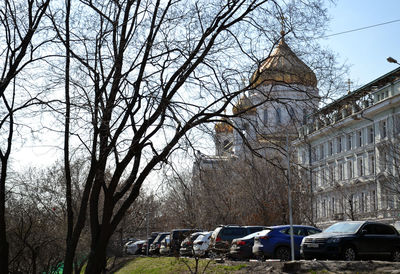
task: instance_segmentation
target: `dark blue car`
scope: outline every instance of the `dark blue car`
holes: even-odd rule
[[[255,257],[259,258],[270,259],[291,260],[290,237],[290,225],[281,225],[279,226],[275,226],[269,227],[254,238],[254,243],[252,251]],[[310,235],[322,232],[317,228],[311,226],[293,225],[293,229],[294,247],[295,258],[300,258],[300,245],[304,237]]]

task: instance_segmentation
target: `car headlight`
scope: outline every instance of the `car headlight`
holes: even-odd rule
[[[340,238],[329,238],[327,241],[328,245],[330,243],[336,243],[340,242]]]

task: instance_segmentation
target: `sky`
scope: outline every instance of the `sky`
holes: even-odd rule
[[[385,60],[389,56],[391,56],[400,62],[400,21],[392,23],[320,39],[322,43],[338,54],[340,62],[346,62],[350,67],[348,78],[353,82],[351,91],[371,81],[396,68],[398,65],[389,63]],[[337,0],[335,7],[327,4],[328,12],[332,18],[327,35],[330,35],[352,30],[363,28],[396,20],[400,20],[400,0]],[[20,163],[17,165],[28,166],[32,165],[32,159],[48,159],[35,163],[42,166],[53,162],[55,157],[55,152],[54,147],[42,147],[38,144],[30,146],[25,146],[24,149],[14,152],[14,159]],[[27,157],[27,155],[32,155],[32,157]],[[328,4],[328,0],[324,1]]]
[[[339,61],[347,63],[350,67],[348,78],[353,82],[351,90],[366,84],[398,67],[398,65],[386,61],[387,57],[391,56],[400,62],[400,5],[400,0],[338,0],[335,6],[328,6],[328,11],[332,19],[330,25],[330,29],[327,33],[327,35],[339,33],[351,30],[358,29],[397,20],[399,21],[387,24],[347,33],[324,38],[320,42],[328,47],[339,55]]]

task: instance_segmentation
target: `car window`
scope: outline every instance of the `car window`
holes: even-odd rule
[[[281,230],[278,232],[285,234],[289,234],[289,228],[286,228]]]
[[[299,236],[306,236],[306,233],[304,229],[299,227],[294,227],[293,230],[293,234]]]
[[[257,232],[262,230],[265,228],[263,227],[248,227],[248,228],[251,234],[252,233]]]
[[[315,234],[320,233],[320,231],[316,229],[312,228],[309,228],[307,229],[308,235],[312,235]]]
[[[300,236],[306,236],[306,233],[304,229],[300,227],[293,227],[293,235]],[[290,235],[290,227],[285,229],[284,229],[280,231],[281,233]]]
[[[377,234],[386,235],[396,234],[395,233],[395,231],[389,226],[381,224],[377,224],[376,226]]]
[[[364,226],[363,229],[365,232],[365,234],[377,234],[376,226],[373,224],[368,224]]]
[[[239,228],[228,228],[223,230],[222,234],[227,237],[236,236],[241,236],[246,234],[246,230],[247,229],[238,227]]]

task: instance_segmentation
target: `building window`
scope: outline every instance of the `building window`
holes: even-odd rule
[[[362,140],[362,132],[363,131],[359,130],[356,135],[357,137],[357,147],[361,147],[363,143]]]
[[[388,121],[384,120],[380,122],[380,128],[381,134],[381,138],[383,138],[387,137],[387,122]]]
[[[325,168],[323,166],[321,169],[321,185],[325,185],[324,184],[326,180],[325,176],[326,176],[325,172]]]
[[[339,175],[338,173],[339,180],[343,180],[344,178],[344,167],[343,163],[339,163],[338,167],[338,171]]]
[[[347,150],[351,150],[352,148],[352,134],[348,134],[347,137]]]
[[[325,198],[322,202],[322,216],[325,217],[326,217],[327,213],[326,215],[327,212],[326,211],[326,202]]]
[[[282,109],[278,108],[276,110],[276,124],[279,125],[281,124],[281,110]]]
[[[329,141],[328,144],[328,155],[331,156],[333,152],[333,141]]]
[[[363,161],[362,157],[358,157],[357,160],[357,164],[358,176],[364,176],[364,170]]]
[[[400,133],[400,115],[398,114],[397,114],[394,119],[394,130],[396,134]]]
[[[316,170],[312,170],[312,177],[313,185],[318,186],[317,177],[317,171]]]
[[[335,205],[336,207],[335,203],[335,199],[333,196],[331,200],[331,205],[332,215],[336,214],[335,213]]]
[[[337,153],[343,152],[342,151],[342,139],[340,135],[338,138],[337,136]]]
[[[370,144],[374,142],[374,131],[373,126],[372,126],[368,128],[368,143]]]
[[[372,175],[375,173],[375,158],[373,154],[370,154],[368,158],[369,158],[369,174]]]
[[[324,159],[325,155],[324,154],[324,144],[321,144],[320,147],[320,158],[321,160]]]
[[[316,154],[317,156],[316,151],[316,147],[312,147],[311,152],[311,161],[314,162],[316,161]]]
[[[268,109],[264,109],[263,112],[263,118],[264,124],[267,124],[268,122]]]
[[[348,166],[348,179],[352,179],[353,177],[353,166],[351,158],[350,161],[349,159],[347,164],[348,164],[347,168]]]
[[[329,166],[329,182],[330,180],[329,184],[332,185],[335,179],[335,173],[334,175],[335,171],[334,166],[335,165],[331,164]]]

